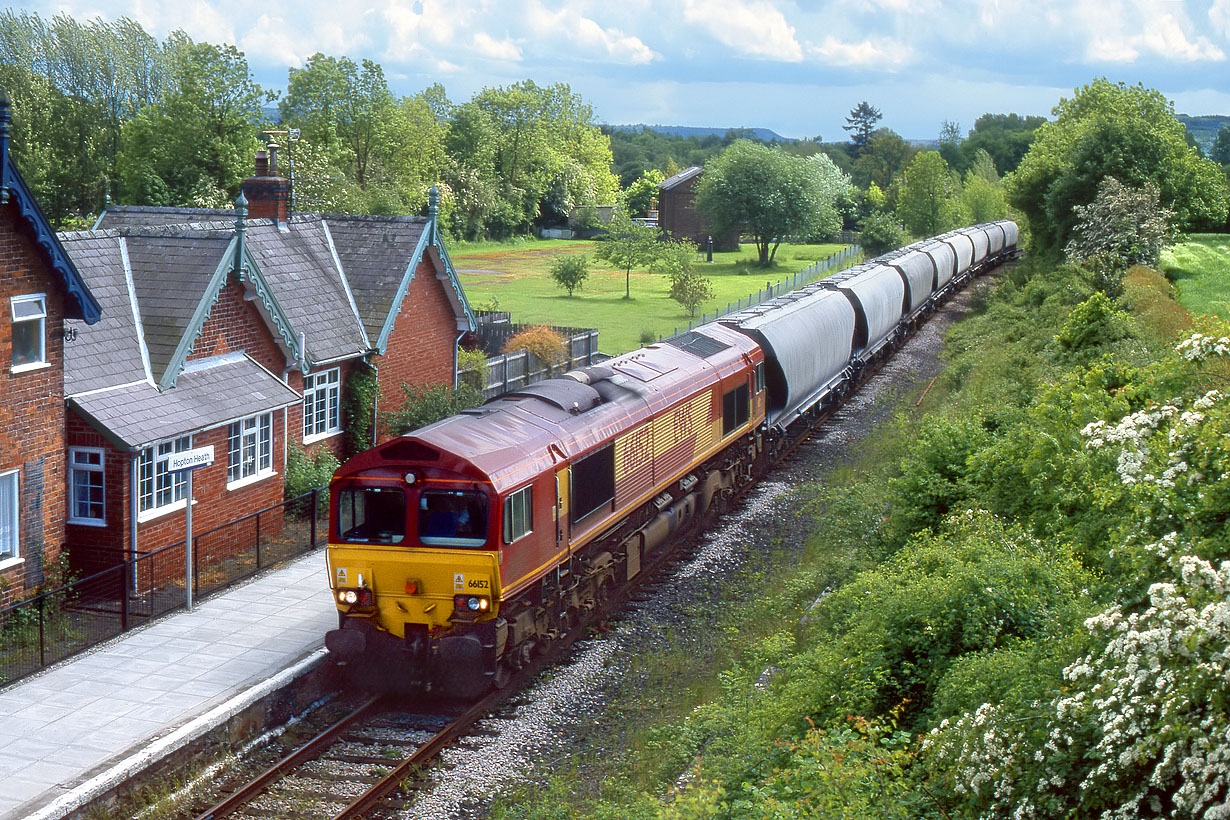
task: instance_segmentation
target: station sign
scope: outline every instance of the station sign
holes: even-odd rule
[[[172,453],[164,459],[168,472],[179,472],[187,470],[193,470],[212,465],[214,461],[214,449],[211,445],[180,452]]]

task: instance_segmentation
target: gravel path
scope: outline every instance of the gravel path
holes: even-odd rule
[[[403,818],[479,818],[485,816],[492,796],[519,783],[548,777],[563,761],[598,759],[622,752],[624,738],[619,726],[605,725],[614,710],[607,708],[632,695],[644,702],[652,696],[644,680],[633,680],[626,670],[639,668],[636,660],[661,644],[664,636],[701,657],[715,636],[705,630],[711,622],[694,614],[721,595],[725,576],[749,562],[759,546],[773,543],[802,544],[808,533],[791,500],[794,487],[817,480],[847,459],[849,446],[865,437],[881,421],[893,414],[903,400],[913,403],[940,370],[944,332],[964,312],[972,295],[993,283],[984,278],[951,300],[831,420],[822,433],[803,445],[712,530],[701,537],[692,553],[659,574],[642,600],[628,603],[611,630],[579,643],[568,660],[545,674],[501,714],[478,724],[474,736],[445,754],[432,787],[422,792]]]

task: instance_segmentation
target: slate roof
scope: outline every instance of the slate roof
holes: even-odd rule
[[[163,381],[208,290],[221,284],[218,280],[230,267],[227,251],[232,239],[229,233],[200,231],[174,235],[155,233],[129,233],[125,238],[153,379],[157,382]]]
[[[111,388],[148,378],[141,350],[141,337],[135,321],[122,256],[122,240],[116,232],[79,232],[61,235],[63,244],[101,306],[101,319],[90,327],[79,321],[65,321],[71,334],[65,345],[65,394],[69,395]]]
[[[659,183],[659,190],[668,190],[700,174],[704,169],[700,166],[692,166]]]
[[[302,401],[299,394],[244,353],[233,353],[220,356],[192,360],[180,375],[174,389],[161,391],[148,382],[70,397],[68,402],[117,444],[129,450],[139,450],[157,441],[198,432],[254,414],[280,409]]]
[[[128,228],[146,228],[156,226],[183,225],[211,225],[222,224],[233,227],[236,217],[235,210],[198,208],[184,208],[157,206],[134,206],[108,205],[100,215],[93,226],[93,230],[102,230]]]
[[[369,339],[376,344],[389,317],[403,281],[412,270],[410,266],[417,263],[416,251],[421,253],[429,220],[422,217],[326,215],[324,219],[340,259]]]
[[[330,235],[322,220],[293,221],[283,229],[267,224],[250,225],[247,230],[247,248],[278,300],[295,331],[305,333],[307,357],[313,362],[325,362],[363,355],[371,346],[357,315],[355,304],[331,247]]]

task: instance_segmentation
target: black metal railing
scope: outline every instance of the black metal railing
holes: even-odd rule
[[[149,552],[125,553],[127,557],[119,563],[59,587],[45,591],[0,610],[0,689],[73,655],[186,605],[184,541]],[[193,599],[203,598],[266,569],[321,547],[327,532],[327,491],[319,489],[243,517],[222,526],[193,536]]]

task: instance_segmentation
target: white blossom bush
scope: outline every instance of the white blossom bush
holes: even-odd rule
[[[925,739],[922,750],[935,770],[948,772],[947,789],[967,808],[966,815],[993,818],[1097,817],[1107,820],[1143,817],[1230,818],[1230,560],[1216,563],[1188,554],[1175,537],[1153,543],[1169,572],[1150,587],[1148,605],[1135,612],[1115,604],[1084,623],[1096,647],[1064,670],[1065,692],[1032,714],[1015,714],[998,705],[986,704],[950,723],[946,720]],[[1045,721],[1045,731],[1030,731],[1030,725]]]
[[[983,705],[933,729],[921,745],[934,787],[959,808],[954,815],[994,818],[1230,818],[1230,542],[1226,532],[1230,508],[1230,404],[1218,389],[1155,403],[1117,419],[1094,421],[1081,431],[1087,449],[1115,454],[1119,492],[1130,500],[1130,526],[1117,549],[1124,569],[1118,600],[1084,622],[1088,650],[1065,668],[1059,692],[1048,702]],[[1230,343],[1216,335],[1194,334],[1176,348],[1191,362],[1230,355]]]

